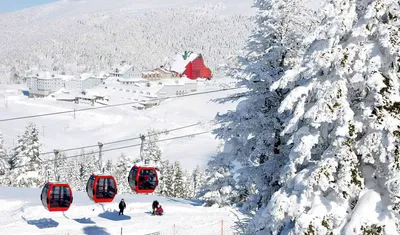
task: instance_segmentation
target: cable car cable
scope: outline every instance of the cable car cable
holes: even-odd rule
[[[157,135],[162,134],[166,134],[170,132],[171,132],[188,128],[200,125],[203,123],[207,122],[211,122],[215,120],[210,120],[208,121],[199,122],[192,124],[172,129],[162,131],[147,135],[148,137]],[[67,149],[57,150],[61,153],[62,152],[67,152],[71,151],[84,149],[89,148],[98,147],[98,144],[94,145],[90,145],[77,147]],[[102,143],[103,145],[107,145],[124,142],[133,140],[140,139],[140,137],[135,137],[131,138],[124,139],[108,142]],[[52,152],[46,152],[39,154],[42,155],[54,154],[53,150]],[[223,122],[215,122],[215,124],[221,123]]]
[[[198,133],[190,134],[181,136],[164,139],[154,141],[155,143],[158,142],[163,142],[165,141],[178,139],[190,137],[194,137],[200,135],[210,133],[208,132],[200,132]],[[112,151],[129,148],[141,146],[141,144],[132,144],[134,145],[129,145],[110,149],[106,149],[101,151],[102,153]],[[53,162],[58,160],[52,159],[48,159],[43,161],[35,163],[26,164],[19,166],[14,167],[13,169],[37,164],[41,165],[47,162]],[[100,151],[94,151],[89,153],[76,155],[71,156],[67,156],[64,158],[62,159],[68,159],[80,157],[86,155],[100,153]]]
[[[16,117],[3,119],[0,119],[0,122],[12,121],[17,120],[27,119],[40,117],[47,116],[59,115],[62,114],[79,112],[92,110],[99,109],[121,106],[140,103],[142,101],[136,101],[132,102],[122,103],[90,108],[77,109],[73,110],[64,111],[49,113],[40,114],[25,116]],[[172,96],[146,100],[149,101],[157,101],[165,99],[176,98],[180,98],[199,95],[206,94],[221,92],[225,91],[234,90],[245,88],[246,87],[235,87],[233,88],[227,88],[216,90],[207,91],[203,92],[193,93],[181,95]]]

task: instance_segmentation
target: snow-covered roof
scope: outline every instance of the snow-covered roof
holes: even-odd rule
[[[56,74],[49,72],[40,72],[36,74],[31,77],[35,77],[39,79],[46,80],[53,80],[51,79],[60,80],[68,81],[71,80],[76,80],[76,76],[72,75],[62,75]]]
[[[119,78],[119,82],[147,82],[148,80],[141,78]]]
[[[192,53],[188,55],[186,59],[184,59],[183,54],[180,54],[176,55],[173,63],[171,67],[171,71],[174,71],[181,74],[185,71],[187,65],[198,57],[199,57],[199,54],[195,53]]]
[[[152,74],[158,74],[158,72],[156,71],[144,71],[141,73],[145,75]]]
[[[56,75],[55,77],[59,78],[65,81],[76,80],[77,80],[77,77],[73,75]]]
[[[127,64],[123,64],[115,66],[112,69],[111,73],[116,74],[125,74],[128,70],[132,68],[134,66]]]
[[[90,73],[84,73],[80,75],[80,80],[82,80],[82,81],[87,79],[91,77],[94,77],[94,75]]]
[[[155,69],[158,70],[164,73],[172,74],[173,72],[174,71],[170,71],[164,68],[159,68]]]
[[[167,86],[176,85],[183,85],[187,82],[185,80],[181,79],[164,79],[163,78],[162,83]]]

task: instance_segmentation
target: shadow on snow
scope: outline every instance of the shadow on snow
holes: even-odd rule
[[[168,198],[167,201],[171,201],[185,204],[189,204],[193,206],[202,206],[204,202],[200,200],[188,199],[171,198]]]
[[[115,221],[130,220],[131,218],[131,216],[123,215],[119,215],[119,212],[115,210],[113,211],[104,211],[104,212],[99,214],[98,216],[102,218],[103,218]]]
[[[73,219],[77,222],[83,224],[95,224],[95,223],[92,219],[88,218],[80,218],[76,219]]]
[[[88,227],[84,227],[83,230],[84,234],[93,235],[111,235],[111,234],[107,232],[105,228],[96,226],[86,226]]]
[[[57,227],[60,224],[54,220],[50,218],[44,218],[37,220],[28,220],[23,217],[21,218],[29,224],[29,225],[33,225],[40,229],[44,229]]]

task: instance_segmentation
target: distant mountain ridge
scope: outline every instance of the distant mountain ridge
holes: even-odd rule
[[[45,70],[69,73],[96,72],[108,70],[111,65],[124,60],[130,62],[140,69],[152,68],[161,65],[167,57],[171,58],[178,52],[189,50],[203,54],[206,63],[216,75],[224,73],[220,66],[227,63],[229,57],[238,53],[244,46],[252,27],[251,17],[254,13],[251,0],[208,0],[172,0],[168,1],[156,0],[139,0],[134,3],[129,0],[80,0],[76,1],[68,0],[53,3],[0,15],[0,34],[5,36],[0,37],[0,82],[13,78],[17,80],[23,76],[25,71],[33,67]]]

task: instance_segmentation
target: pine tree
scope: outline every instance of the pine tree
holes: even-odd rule
[[[174,197],[176,193],[175,192],[175,165],[173,164],[167,164],[166,167],[165,174],[163,174],[164,181],[165,183],[164,195],[168,197]]]
[[[398,74],[400,70],[399,57],[400,48],[398,14],[399,16],[400,2],[387,0],[357,1],[338,0],[326,3],[324,11],[325,16],[315,34],[316,38],[310,45],[300,66],[289,71],[270,87],[273,92],[279,89],[289,90],[279,108],[280,113],[289,112],[281,134],[289,138],[285,143],[290,144],[290,151],[279,172],[280,189],[272,195],[268,203],[263,205],[253,220],[252,227],[248,234],[370,234],[398,234],[400,202],[399,195],[399,173],[400,121],[399,114],[400,106]],[[392,178],[395,191],[390,192],[391,185],[383,183]],[[387,219],[378,219],[382,214]]]
[[[188,170],[185,170],[184,173],[184,191],[185,193],[184,198],[193,199],[195,198],[194,181],[192,177],[192,173],[191,175]]]
[[[105,173],[110,174],[112,174],[114,171],[114,166],[111,159],[108,159],[105,166]]]
[[[284,75],[286,71],[291,69],[299,64],[307,48],[307,36],[311,35],[315,29],[316,17],[306,6],[306,1],[300,0],[291,1],[283,0],[256,0],[255,5],[259,11],[255,20],[256,26],[248,42],[245,54],[237,58],[236,65],[229,70],[228,74],[239,80],[238,86],[244,85],[250,90],[219,101],[222,102],[242,99],[235,110],[216,116],[217,121],[224,123],[213,132],[225,142],[224,150],[212,159],[207,166],[207,183],[200,195],[202,199],[206,200],[207,205],[222,205],[237,204],[242,206],[243,211],[247,211],[249,216],[260,213],[272,196],[280,187],[280,170],[288,160],[288,152],[290,148],[289,137],[282,134],[289,114],[278,112],[279,106],[286,96],[289,89],[283,88],[270,91],[270,87]],[[249,234],[255,234],[259,228],[257,217],[247,225]]]
[[[44,171],[42,167],[40,156],[40,152],[39,133],[37,128],[35,124],[32,123],[27,126],[25,131],[23,135],[19,138],[17,146],[13,149],[10,161],[9,161],[11,172],[12,186],[32,187],[37,187],[43,184],[45,177]]]
[[[67,173],[66,175],[66,171],[68,168],[67,156],[64,152],[60,152],[62,153],[59,153],[58,158],[55,165],[56,165],[57,169],[56,170],[57,176],[56,181],[65,182],[68,180]]]
[[[191,176],[192,182],[192,191],[193,189],[192,197],[195,198],[196,198],[203,187],[204,187],[206,178],[205,173],[201,170],[199,166],[197,165],[193,172]]]
[[[133,160],[125,154],[123,152],[118,159],[115,165],[114,172],[113,174],[118,184],[118,192],[121,193],[130,193],[131,191],[128,181],[128,179],[129,173],[133,165],[132,164]]]
[[[150,160],[153,165],[158,167],[161,166],[161,156],[162,154],[156,142],[159,138],[159,134],[154,130],[151,129],[147,131],[144,142],[142,154],[142,159],[147,160],[145,159]]]
[[[101,172],[99,172],[98,163],[98,159],[94,153],[85,153],[82,149],[81,153],[81,157],[79,163],[79,174],[80,178],[79,191],[85,191],[86,189],[86,184],[89,178],[92,174],[97,174]]]
[[[66,180],[67,184],[68,182],[72,188],[72,190],[77,191],[85,191],[86,187],[86,185],[87,181],[89,177],[88,175],[84,182],[84,177],[81,177],[80,173],[80,163],[74,159],[70,158],[68,158],[66,164],[67,166],[65,170]]]
[[[184,172],[182,170],[180,163],[177,161],[175,161],[174,164],[174,188],[173,186],[174,191],[172,192],[174,192],[172,197],[184,198],[186,193],[184,192],[186,191],[185,186]]]
[[[166,181],[166,176],[169,166],[169,161],[167,160],[163,161],[161,161],[161,166],[157,167],[158,175],[158,180],[159,182],[157,187],[155,191],[155,194],[160,195],[165,195],[166,189],[167,179]]]
[[[4,142],[3,137],[1,131],[0,132],[0,177],[4,175],[9,171],[8,156],[6,150],[4,146]]]

